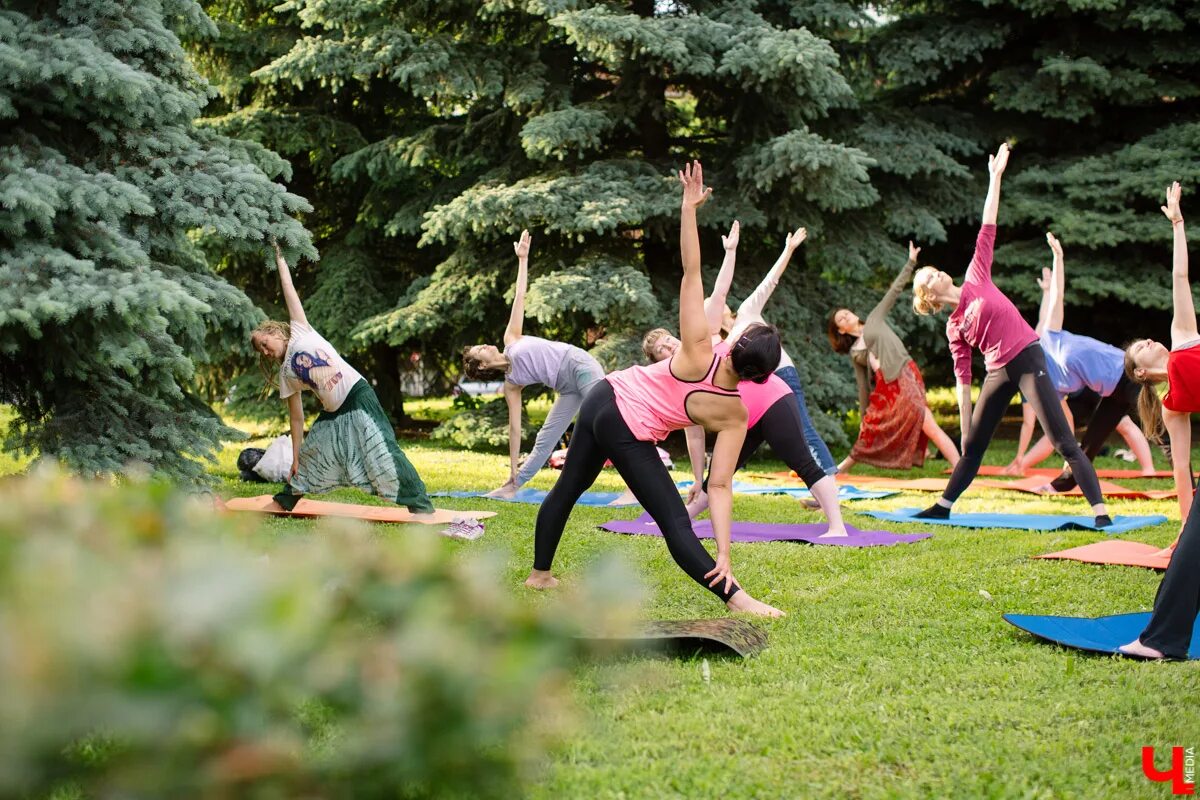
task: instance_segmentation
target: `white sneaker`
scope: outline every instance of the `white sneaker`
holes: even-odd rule
[[[483,536],[484,532],[483,522],[477,519],[468,517],[457,517],[450,524],[441,531],[442,535],[452,538],[464,540],[476,540]]]

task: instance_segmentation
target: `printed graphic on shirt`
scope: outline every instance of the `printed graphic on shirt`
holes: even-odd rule
[[[292,356],[290,362],[291,371],[303,382],[319,394],[331,391],[343,378],[342,372],[332,364],[333,358],[323,350],[318,349],[313,353],[302,351],[295,352]]]
[[[983,298],[977,297],[971,301],[963,311],[962,320],[960,325],[960,329],[967,331],[973,330],[978,319],[983,302]]]

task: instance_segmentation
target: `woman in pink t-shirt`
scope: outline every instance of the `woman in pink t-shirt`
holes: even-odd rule
[[[961,287],[947,273],[925,266],[915,274],[913,288],[915,313],[926,315],[948,306],[953,309],[945,327],[954,362],[962,432],[962,454],[941,497],[933,506],[915,515],[921,518],[948,518],[953,504],[975,478],[983,456],[1013,396],[1020,391],[1029,402],[1058,452],[1066,459],[1093,511],[1097,528],[1111,525],[1094,468],[1082,451],[1061,408],[1057,392],[1047,372],[1045,355],[1038,337],[1013,304],[992,282],[991,273],[1001,181],[1009,156],[1008,144],[1002,144],[995,155],[989,157],[990,181],[974,256]],[[970,400],[972,348],[982,351],[987,370],[975,408]]]
[[[683,273],[679,297],[681,342],[678,352],[669,359],[648,367],[636,366],[610,374],[586,395],[569,448],[563,473],[538,509],[533,567],[525,585],[535,588],[551,588],[559,583],[550,572],[554,556],[575,502],[593,484],[607,459],[611,461],[660,530],[675,561],[692,578],[724,601],[730,610],[780,617],[782,612],[749,596],[734,580],[731,564],[732,475],[746,434],[747,411],[737,392],[739,380],[766,381],[779,363],[780,342],[776,331],[760,325],[744,333],[726,357],[714,353],[704,313],[696,212],[712,191],[704,187],[701,165],[696,161],[679,174],[683,189],[680,238]],[[712,525],[718,551],[715,561],[696,537],[683,502],[654,445],[671,431],[683,429],[695,423],[717,433],[709,485]]]

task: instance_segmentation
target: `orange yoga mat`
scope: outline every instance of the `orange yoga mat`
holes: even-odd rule
[[[1098,477],[1104,479],[1160,478],[1172,478],[1174,474],[1170,471],[1159,470],[1149,475],[1143,475],[1140,470],[1132,469],[1101,469],[1096,470]],[[1040,467],[1026,469],[1027,476],[1045,476],[1053,478],[1060,474],[1061,469]],[[1002,476],[1003,467],[998,465],[983,465],[980,469],[978,474],[982,476]],[[943,474],[949,474],[953,471],[947,468]]]
[[[871,475],[844,475],[839,473],[836,479],[841,483],[900,490],[936,492],[944,491],[947,483],[947,478],[935,477],[905,479]],[[1013,481],[1005,481],[990,479],[977,479],[971,484],[971,488],[984,488],[1017,491],[1045,496],[1081,497],[1083,493],[1077,488],[1065,493],[1043,492],[1038,490],[1049,482],[1044,477],[1036,476]],[[1104,496],[1115,499],[1147,499],[1158,500],[1177,497],[1175,490],[1153,490],[1131,489],[1101,479],[1100,484]],[[789,472],[776,472],[766,476],[778,479],[790,479],[795,477]]]
[[[1171,557],[1161,554],[1162,549],[1151,545],[1132,541],[1108,540],[1034,557],[1042,559],[1067,559],[1088,563],[1145,567],[1153,569],[1166,570]]]
[[[269,494],[253,497],[235,498],[224,501],[225,508],[232,511],[244,511],[303,518],[322,517],[343,517],[377,522],[431,524],[448,524],[456,518],[466,517],[480,519],[496,516],[496,511],[439,510],[426,514],[415,514],[400,506],[373,506],[301,499],[292,511],[285,511]]]

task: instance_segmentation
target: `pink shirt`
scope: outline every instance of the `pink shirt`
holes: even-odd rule
[[[980,229],[973,259],[965,277],[958,305],[947,321],[946,333],[954,363],[954,374],[961,384],[971,383],[971,363],[972,347],[977,348],[983,353],[987,370],[991,371],[1002,367],[1029,345],[1038,341],[1038,337],[1013,304],[992,282],[991,273],[996,226],[992,224],[983,224]]]
[[[747,429],[752,428],[760,421],[762,417],[780,398],[793,396],[789,385],[776,375],[772,373],[766,382],[761,384],[750,381],[739,381],[738,391],[748,412]],[[719,357],[728,354],[730,347],[727,340],[713,346],[714,353]]]
[[[686,409],[687,397],[696,392],[705,392],[735,398],[739,397],[738,391],[725,389],[712,383],[720,358],[715,356],[704,378],[694,381],[687,381],[677,378],[670,369],[673,358],[647,366],[636,365],[610,374],[605,379],[612,385],[618,410],[636,439],[643,441],[656,442],[664,440],[671,431],[683,429],[697,423],[690,418]]]

